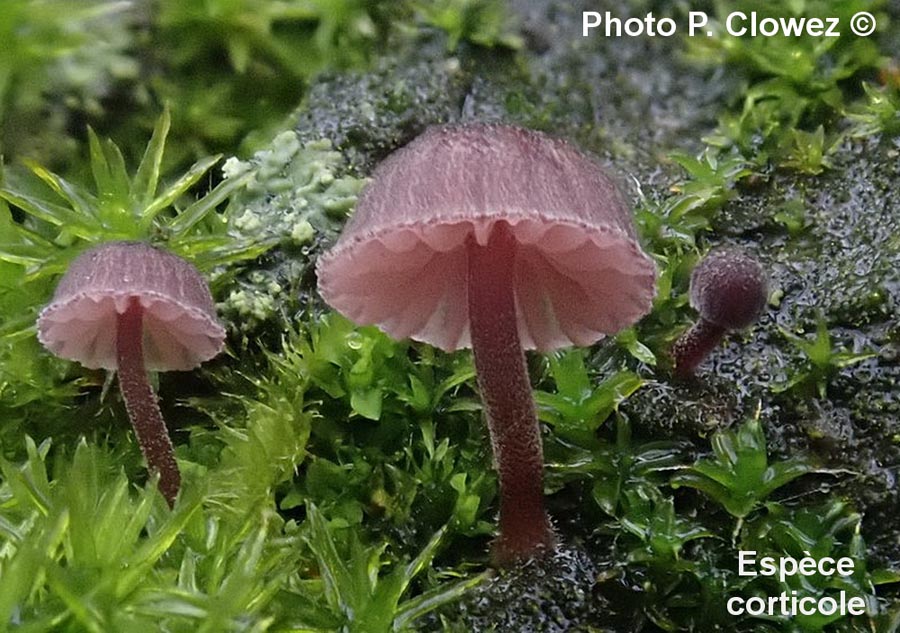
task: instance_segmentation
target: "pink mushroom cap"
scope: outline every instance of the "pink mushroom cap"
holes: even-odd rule
[[[215,307],[207,284],[194,266],[179,257],[140,242],[110,242],[88,250],[74,260],[58,285],[51,303],[42,310],[38,319],[38,337],[41,343],[58,356],[76,361],[89,368],[115,369],[117,365],[116,343],[117,315],[124,313],[132,298],[138,298],[143,309],[144,353],[145,367],[154,370],[188,370],[217,355],[223,347],[225,331],[216,316]]]
[[[326,302],[359,324],[375,324],[396,339],[411,338],[450,351],[470,346],[467,288],[467,240],[471,235],[483,246],[497,222],[507,222],[518,244],[514,274],[517,326],[523,348],[546,351],[570,345],[586,346],[633,323],[649,311],[655,292],[656,266],[639,246],[628,204],[609,176],[591,159],[566,142],[534,131],[497,124],[469,124],[432,127],[378,165],[339,241],[317,261],[319,289]]]

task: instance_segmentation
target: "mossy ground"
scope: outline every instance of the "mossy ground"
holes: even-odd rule
[[[228,354],[196,373],[159,378],[160,397],[186,477],[184,496],[172,514],[140,483],[145,476],[116,391],[104,387],[105,377],[46,357],[28,328],[64,262],[93,241],[123,237],[105,226],[72,235],[44,202],[54,196],[12,165],[2,183],[9,209],[0,206],[2,478],[0,488],[0,627],[26,630],[583,631],[895,631],[899,615],[900,511],[896,480],[900,454],[900,101],[896,57],[900,8],[888,2],[799,2],[789,9],[801,15],[872,10],[883,27],[867,42],[845,34],[828,48],[808,39],[767,43],[730,39],[580,37],[582,9],[685,18],[684,7],[638,0],[626,8],[556,0],[460,1],[445,3],[343,3],[298,17],[263,11],[279,45],[268,48],[240,19],[167,60],[163,94],[174,95],[171,165],[212,148],[232,156],[205,206],[179,194],[136,234],[196,259],[210,277],[230,334]],[[373,165],[433,123],[497,119],[568,137],[601,159],[633,200],[644,241],[661,268],[660,293],[652,313],[633,329],[585,351],[528,359],[545,429],[548,502],[564,545],[544,562],[484,576],[496,491],[468,353],[446,355],[351,325],[330,312],[315,293],[314,258],[332,243]],[[770,275],[771,303],[756,327],[728,336],[692,380],[674,381],[665,350],[694,317],[685,298],[690,270],[702,253],[719,244],[737,244],[756,254]],[[844,586],[819,577],[801,589],[815,595],[843,588],[867,599],[869,615],[835,620],[738,618],[723,612],[727,595],[774,594],[793,587],[737,578],[736,551],[745,546],[782,554],[850,555],[860,569]],[[221,107],[178,85],[194,76],[178,64],[223,55],[261,80],[281,69],[297,82],[298,109],[270,118],[221,114]],[[9,134],[6,150],[65,167],[69,179],[89,172],[57,111],[53,131],[68,139],[52,152],[22,151],[22,138],[44,139],[45,132]],[[132,137],[148,122],[73,106],[70,125],[86,116],[138,158]],[[133,72],[94,60],[96,73],[116,77],[134,107]],[[5,127],[32,118],[24,90],[10,98]],[[156,25],[174,50],[185,23],[173,19]],[[110,215],[132,232],[128,219],[146,209],[131,188],[126,216]],[[220,94],[246,95],[247,75],[232,84],[222,75]],[[731,2],[689,7],[717,14],[754,3]],[[263,101],[286,103],[290,88],[272,83]],[[289,64],[282,51],[316,51],[307,64]],[[710,443],[742,457],[731,464],[710,451]],[[218,122],[191,139],[190,120]],[[713,487],[702,475],[714,467],[728,485]],[[281,36],[293,21],[303,23],[297,38]],[[129,564],[147,575],[142,587]]]

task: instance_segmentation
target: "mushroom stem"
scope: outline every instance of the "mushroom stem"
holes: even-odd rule
[[[126,310],[117,316],[117,368],[119,384],[130,420],[136,433],[142,451],[151,471],[155,470],[160,473],[159,488],[171,508],[180,489],[180,476],[174,456],[173,447],[155,395],[149,382],[144,362],[143,345],[143,311],[139,299],[131,298]]]
[[[701,318],[674,343],[671,353],[675,366],[675,375],[681,378],[691,377],[697,367],[704,359],[720,342],[724,336],[726,329],[706,320]]]
[[[490,435],[494,459],[500,481],[500,534],[493,546],[494,562],[501,565],[536,554],[554,542],[554,533],[544,505],[542,476],[543,470],[542,442],[523,351],[518,335],[513,273],[516,254],[516,241],[506,222],[498,222],[489,236],[489,243],[483,247],[470,237],[468,243],[468,304],[472,345],[478,381]]]

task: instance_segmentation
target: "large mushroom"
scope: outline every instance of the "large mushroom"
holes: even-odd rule
[[[358,324],[375,324],[396,339],[408,337],[450,351],[471,346],[500,482],[500,533],[493,546],[493,560],[500,565],[540,553],[554,542],[554,533],[544,505],[542,441],[522,349],[549,351],[568,345],[586,346],[630,324],[648,311],[655,292],[655,266],[638,245],[628,205],[608,175],[593,161],[567,143],[533,131],[505,125],[467,124],[433,127],[378,165],[339,241],[317,261],[319,289],[326,302]]]
[[[196,268],[181,258],[140,242],[110,242],[88,250],[75,259],[58,284],[52,302],[42,310],[38,319],[38,338],[54,355],[77,361],[87,368],[116,369],[121,392],[143,453],[151,469],[160,472],[159,488],[171,507],[181,484],[171,442],[154,393],[148,380],[147,370],[189,370],[218,354],[222,349],[225,331],[217,319],[214,305],[208,286]]]

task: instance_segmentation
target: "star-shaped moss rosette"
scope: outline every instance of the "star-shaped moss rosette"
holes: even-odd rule
[[[207,270],[217,265],[257,256],[272,245],[239,239],[230,234],[225,217],[216,212],[234,192],[246,185],[253,173],[226,180],[199,199],[191,199],[187,194],[221,157],[216,155],[199,160],[186,173],[161,187],[161,168],[170,119],[166,110],[160,118],[137,170],[131,175],[118,148],[112,141],[101,139],[89,129],[92,187],[69,181],[39,165],[30,164],[31,175],[12,170],[4,170],[0,195],[9,205],[25,213],[24,221],[7,227],[10,233],[0,245],[0,259],[26,266],[31,279],[63,273],[70,261],[88,246],[115,240],[128,240],[164,242],[169,250],[194,262],[199,268]]]

